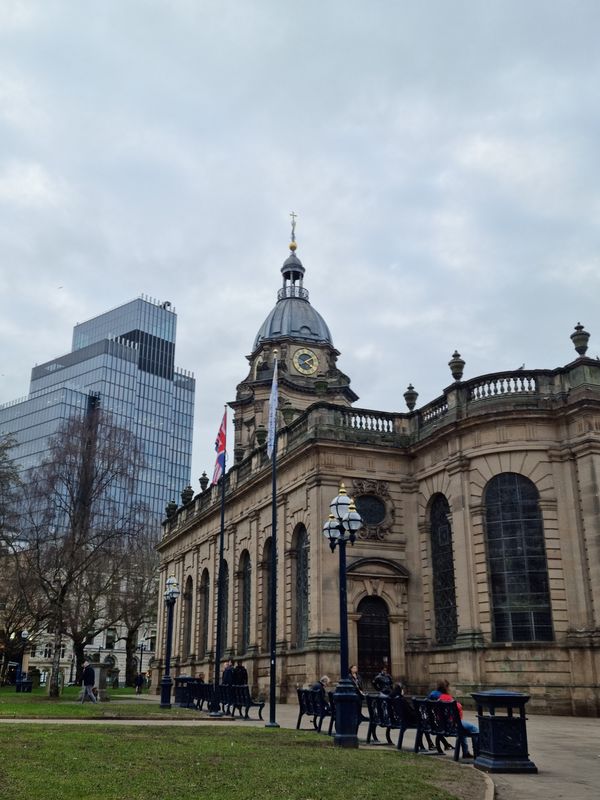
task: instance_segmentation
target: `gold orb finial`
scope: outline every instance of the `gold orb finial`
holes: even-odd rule
[[[289,245],[289,249],[293,252],[295,252],[297,248],[297,244],[295,241],[291,241]]]

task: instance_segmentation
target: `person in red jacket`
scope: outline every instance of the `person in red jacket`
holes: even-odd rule
[[[429,699],[435,700],[439,700],[443,702],[451,702],[456,699],[449,693],[450,685],[447,680],[443,680],[438,683],[436,690],[430,692]],[[478,729],[476,725],[463,719],[463,709],[461,703],[457,701],[457,707],[463,728],[472,734],[478,734]],[[468,750],[467,736],[458,736],[462,751],[463,758],[473,758],[473,756]]]

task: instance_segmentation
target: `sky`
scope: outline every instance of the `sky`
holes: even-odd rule
[[[447,363],[456,348],[466,361],[465,379],[500,370],[560,367],[577,356],[568,337],[579,320],[591,334],[589,355],[600,355],[600,146],[600,5],[594,0],[385,0],[305,0],[300,4],[277,0],[0,0],[0,404],[27,395],[31,367],[69,352],[73,325],[144,294],[173,304],[178,314],[177,365],[196,374],[197,386],[192,485],[214,466],[214,440],[224,406],[246,374],[254,336],[275,303],[290,236],[290,211],[298,214],[296,236],[311,302],[327,322],[361,408],[405,412],[403,393],[411,382],[419,393],[418,406],[437,398],[452,381]]]

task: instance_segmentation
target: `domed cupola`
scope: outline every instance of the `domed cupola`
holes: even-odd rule
[[[292,214],[292,239],[289,247],[291,252],[282,266],[283,286],[278,291],[276,304],[258,331],[251,354],[246,357],[251,364],[247,377],[237,385],[235,400],[228,403],[234,412],[234,459],[237,464],[263,444],[268,425],[270,397],[275,367],[278,373],[279,401],[283,424],[288,425],[315,403],[324,402],[348,407],[359,398],[350,387],[350,378],[337,367],[339,352],[335,349],[328,326],[320,315],[310,304],[308,292],[303,286],[304,268],[296,253],[295,228],[295,214]]]
[[[278,291],[276,304],[260,328],[254,341],[253,353],[265,339],[269,341],[286,338],[315,343],[321,343],[333,346],[331,334],[327,325],[322,317],[310,304],[308,290],[303,287],[304,267],[295,252],[297,246],[294,239],[289,246],[292,252],[282,265],[283,287]]]

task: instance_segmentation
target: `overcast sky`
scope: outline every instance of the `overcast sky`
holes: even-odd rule
[[[311,302],[326,320],[362,408],[406,411],[402,395],[410,381],[420,393],[419,406],[435,398],[452,381],[447,363],[455,347],[466,360],[465,378],[503,369],[558,367],[576,357],[569,336],[579,319],[592,334],[589,355],[600,354],[598,307],[600,283],[600,56],[600,4],[595,0],[404,0],[306,0],[294,3],[283,0],[0,0],[0,281],[1,403],[27,395],[31,366],[69,352],[73,325],[143,294],[172,302],[178,313],[177,365],[194,372],[198,382],[192,486],[203,470],[213,471],[215,437],[225,401],[233,400],[257,331],[274,304],[289,240],[289,211],[299,214],[296,234]]]

